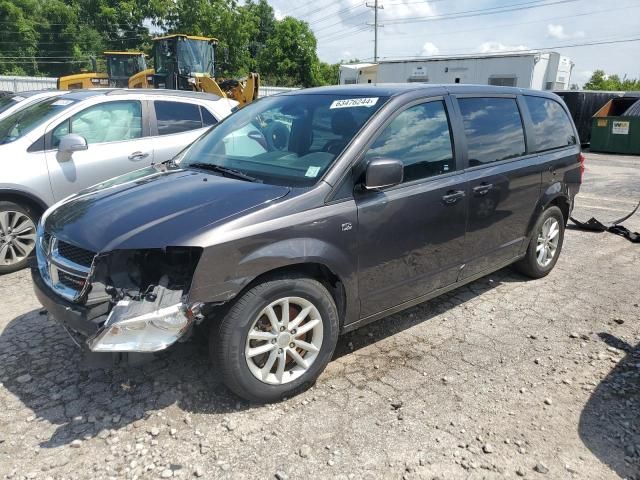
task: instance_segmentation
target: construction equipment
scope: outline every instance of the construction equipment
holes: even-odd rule
[[[107,71],[106,73],[97,72],[97,67],[95,57],[91,58],[93,71],[70,75],[58,78],[57,83],[57,88],[62,90],[97,87],[115,87],[144,88],[148,87],[147,80],[148,75],[154,71],[147,68],[144,52],[122,52],[108,51],[103,53]]]
[[[160,88],[201,91],[236,100],[242,105],[249,103],[258,98],[259,82],[259,77],[258,73],[252,73],[245,79],[240,80],[230,79],[216,79],[214,64],[215,52],[218,41],[214,38],[176,34],[154,38],[153,52],[155,71],[145,79],[147,83],[156,88]]]

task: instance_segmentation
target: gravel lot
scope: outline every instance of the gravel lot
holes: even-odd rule
[[[640,478],[640,246],[617,236],[568,230],[563,254],[551,276],[532,282],[507,268],[437,299],[341,337],[336,356],[313,389],[278,405],[259,406],[240,401],[226,390],[208,363],[205,343],[194,340],[162,354],[158,360],[135,369],[87,368],[72,341],[38,307],[27,271],[0,278],[0,478],[293,478],[429,478],[574,478],[579,479]],[[588,154],[586,178],[574,215],[579,218],[613,219],[631,210],[640,196],[640,158]],[[640,213],[626,223],[631,230],[640,230]]]

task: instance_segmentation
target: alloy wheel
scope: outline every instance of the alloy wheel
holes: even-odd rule
[[[24,213],[16,211],[7,210],[5,211],[0,211],[0,264],[5,266],[14,265],[22,261],[30,255],[34,248],[36,236],[36,227],[32,219]]]
[[[536,251],[538,264],[542,267],[546,267],[551,263],[555,256],[557,251],[559,241],[560,227],[558,220],[556,218],[550,217],[544,222],[538,235]]]
[[[308,300],[298,297],[284,297],[273,302],[263,308],[254,321],[248,333],[245,348],[245,359],[252,374],[260,381],[268,384],[277,385],[288,383],[295,380],[304,374],[316,360],[322,346],[323,336],[323,323],[318,309]]]

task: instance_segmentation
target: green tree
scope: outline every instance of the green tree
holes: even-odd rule
[[[629,79],[625,76],[622,80],[617,74],[608,75],[602,70],[595,70],[589,81],[584,85],[584,89],[589,90],[620,91],[640,90],[640,79]]]
[[[299,86],[308,87],[318,84],[319,78],[319,62],[316,52],[316,40],[307,23],[290,17],[287,17],[276,23],[273,35],[267,40],[266,45],[260,54],[258,62],[261,71],[265,73],[265,80],[275,85],[284,86]]]
[[[37,44],[38,36],[34,19],[26,13],[35,10],[37,5],[35,1],[29,0],[5,0],[0,2],[0,49],[0,74],[9,75],[34,75],[38,73],[38,66],[36,62]]]

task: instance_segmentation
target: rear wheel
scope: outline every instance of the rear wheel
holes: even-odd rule
[[[554,267],[557,261],[561,251],[563,243],[565,226],[565,221],[561,210],[557,206],[553,206],[546,209],[542,214],[536,223],[525,257],[515,264],[516,269],[528,276],[535,278],[540,278],[546,276]]]
[[[36,226],[38,218],[37,214],[27,207],[8,201],[0,201],[0,274],[10,273],[21,269],[25,267],[29,257],[33,252],[35,247],[36,233]]]
[[[239,396],[254,402],[274,402],[297,394],[312,386],[330,360],[336,345],[338,333],[338,316],[334,301],[325,287],[318,281],[306,278],[279,278],[262,283],[247,291],[230,309],[221,323],[219,330],[212,329],[210,343],[211,355],[218,361],[226,385]]]

